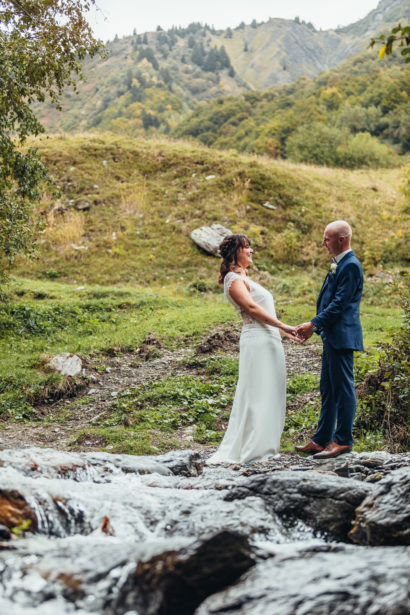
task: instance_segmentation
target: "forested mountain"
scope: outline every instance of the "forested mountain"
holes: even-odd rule
[[[159,26],[156,32],[128,36],[108,43],[106,59],[88,61],[85,68],[87,82],[79,85],[78,95],[68,90],[62,100],[62,113],[45,104],[35,110],[48,131],[111,131],[130,134],[169,133],[200,102],[284,84],[289,84],[301,77],[313,78],[323,71],[335,66],[367,46],[370,37],[396,24],[399,19],[410,21],[410,8],[407,0],[381,0],[377,8],[362,20],[348,27],[329,31],[316,31],[312,24],[294,20],[270,19],[264,23],[241,24],[235,28],[218,31],[195,22],[186,28],[173,28],[165,32]]]
[[[410,150],[410,67],[396,56],[383,63],[374,54],[369,52],[355,57],[339,67],[323,73],[314,80],[302,79],[291,85],[259,92],[248,92],[237,97],[220,98],[210,103],[199,105],[195,111],[175,129],[174,135],[180,137],[194,137],[206,145],[289,158],[297,162],[308,162],[352,168],[363,166],[393,166],[398,163],[396,154],[388,145],[393,147],[397,153],[404,154]]]

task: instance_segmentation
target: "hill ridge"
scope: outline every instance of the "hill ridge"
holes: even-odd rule
[[[109,56],[105,59],[94,59],[86,63],[85,71],[88,81],[79,85],[77,96],[67,90],[62,100],[63,113],[58,112],[48,104],[35,107],[39,117],[49,132],[64,130],[70,132],[96,130],[133,134],[166,133],[173,129],[198,102],[212,100],[218,97],[235,96],[245,91],[292,83],[302,76],[311,78],[339,63],[349,55],[358,51],[368,43],[361,29],[365,23],[374,23],[374,34],[382,27],[391,26],[398,13],[410,20],[410,8],[404,0],[382,0],[380,4],[384,21],[373,17],[359,21],[360,31],[355,31],[354,24],[339,31],[335,30],[317,31],[310,23],[273,18],[267,22],[246,24],[220,31],[194,23],[187,27],[132,35],[108,43]]]

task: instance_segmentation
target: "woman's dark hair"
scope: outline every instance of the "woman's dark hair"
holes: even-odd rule
[[[233,234],[225,237],[219,246],[219,251],[222,258],[223,259],[220,268],[220,272],[219,283],[223,283],[225,276],[230,270],[232,264],[238,265],[237,258],[237,254],[240,248],[249,246],[250,242],[246,236],[242,234]]]

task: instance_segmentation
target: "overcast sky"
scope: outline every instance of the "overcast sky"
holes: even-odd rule
[[[276,17],[292,19],[296,16],[311,23],[318,29],[326,29],[335,28],[340,25],[347,25],[362,18],[378,5],[378,0],[179,0],[96,0],[97,10],[93,9],[89,20],[96,36],[104,41],[114,38],[115,34],[122,36],[131,34],[134,28],[139,33],[155,30],[158,24],[166,30],[173,25],[185,26],[192,22],[206,23],[220,29],[237,26],[241,22],[250,23],[254,19],[261,22]]]

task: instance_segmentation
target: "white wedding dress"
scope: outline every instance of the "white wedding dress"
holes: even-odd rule
[[[217,451],[206,462],[212,464],[223,462],[231,463],[258,460],[278,452],[285,419],[286,405],[286,369],[284,352],[279,331],[276,327],[259,323],[253,319],[236,304],[228,292],[232,282],[238,278],[246,280],[253,300],[276,319],[274,301],[270,292],[246,276],[242,276],[230,271],[226,276],[224,282],[225,297],[241,315],[244,322],[240,339],[239,376],[229,423],[223,440]]]

